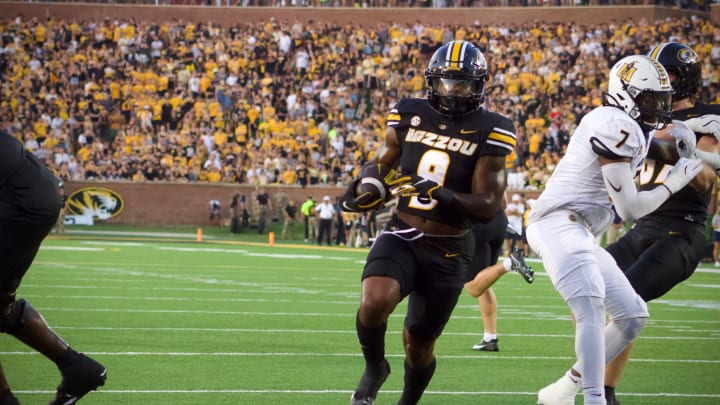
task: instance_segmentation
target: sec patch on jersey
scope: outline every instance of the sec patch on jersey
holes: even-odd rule
[[[378,163],[370,163],[362,167],[358,176],[359,180],[356,185],[355,193],[357,197],[365,193],[370,193],[371,197],[367,199],[368,201],[381,200],[385,202],[391,197],[388,182],[392,180],[395,176],[395,171],[386,165]]]

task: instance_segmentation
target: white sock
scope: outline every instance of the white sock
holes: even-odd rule
[[[484,332],[483,340],[486,341],[490,341],[498,338],[496,333],[492,333]]]
[[[506,272],[510,272],[512,268],[512,262],[510,258],[505,258],[503,261],[503,266],[506,271]]]

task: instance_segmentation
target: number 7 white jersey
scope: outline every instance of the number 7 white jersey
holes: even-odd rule
[[[612,204],[606,188],[599,160],[600,155],[609,159],[630,158],[632,171],[636,172],[644,160],[649,146],[650,138],[630,116],[620,109],[603,105],[594,109],[582,119],[578,127],[571,137],[566,153],[557,166],[537,201],[533,203],[530,222],[553,211],[563,209],[570,210],[580,214],[593,233],[598,235],[606,229],[614,218],[611,208]]]

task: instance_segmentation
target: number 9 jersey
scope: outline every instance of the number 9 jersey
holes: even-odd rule
[[[465,114],[451,117],[439,113],[432,108],[427,99],[402,98],[391,111],[387,118],[387,126],[395,130],[402,152],[399,169],[404,174],[415,174],[433,181],[457,193],[471,193],[473,174],[478,159],[483,155],[504,156],[513,152],[517,142],[513,123],[502,115],[479,108]],[[460,228],[468,228],[472,221],[468,218],[460,218],[456,212],[444,212],[438,208],[438,202],[434,200],[423,200],[417,197],[400,197],[398,201],[398,209],[418,216]]]

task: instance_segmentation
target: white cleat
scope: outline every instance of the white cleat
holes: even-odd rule
[[[565,375],[555,382],[541,389],[538,393],[537,405],[575,405],[575,397],[582,384],[581,383],[581,378],[573,376],[574,380],[569,377],[567,373]]]

